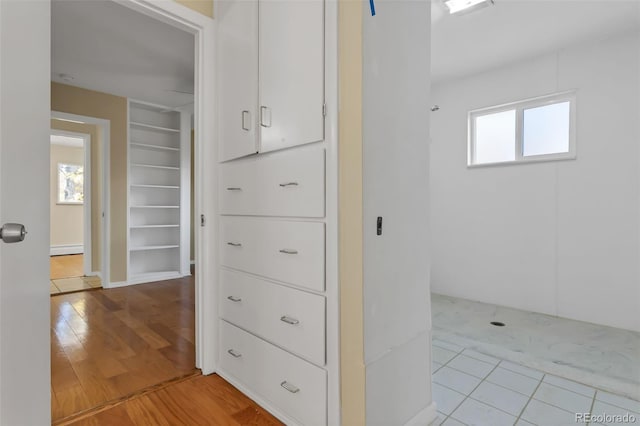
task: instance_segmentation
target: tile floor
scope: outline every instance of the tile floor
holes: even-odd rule
[[[635,422],[640,423],[640,402],[515,363],[481,353],[454,343],[438,339],[433,339],[433,397],[438,409],[438,418],[432,425],[438,426],[465,425],[493,426],[510,425],[566,426],[579,424],[600,425],[619,424],[614,417],[606,418],[605,416],[627,415],[636,418]],[[576,413],[590,413],[594,416],[602,416],[601,422],[591,422],[576,420]]]
[[[96,288],[101,288],[101,279],[96,276],[89,276],[85,277],[76,277],[50,280],[50,294],[52,295],[72,292]]]
[[[432,294],[433,338],[445,341],[524,366],[565,378],[636,400],[640,400],[640,333],[604,326],[462,299]],[[506,323],[505,327],[490,326],[491,320]],[[454,361],[461,364],[467,361]]]

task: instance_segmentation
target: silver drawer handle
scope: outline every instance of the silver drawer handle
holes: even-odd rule
[[[283,322],[293,325],[295,325],[299,324],[299,320],[289,317],[285,315],[280,318]]]
[[[232,296],[228,296],[227,299],[233,302],[241,302],[242,300],[243,299]]]
[[[288,182],[286,183],[280,183],[279,185],[280,187],[297,186],[299,185],[298,182]]]
[[[227,352],[231,355],[236,358],[239,358],[243,355],[237,352],[233,349],[229,349]]]
[[[250,129],[251,115],[249,111],[247,110],[243,110],[242,113],[242,129],[246,131],[249,131]]]
[[[282,249],[278,252],[285,254],[289,254],[293,255],[298,254],[298,251],[296,250],[284,249]]]
[[[241,247],[242,245],[241,243],[229,242],[227,242],[227,245],[235,247]]]
[[[300,389],[292,385],[286,381],[284,381],[281,383],[281,387],[292,393],[297,393],[301,390]]]
[[[229,191],[240,191],[243,189],[240,187],[227,187],[226,189]]]

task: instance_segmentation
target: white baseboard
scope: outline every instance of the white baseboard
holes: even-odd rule
[[[404,425],[407,426],[427,426],[431,424],[435,420],[437,416],[437,408],[435,402],[432,402],[431,404],[424,408]]]
[[[62,255],[77,254],[84,254],[84,247],[81,243],[81,245],[58,245],[50,246],[50,256]]]
[[[102,278],[102,276],[100,271],[93,271],[86,275],[89,276],[96,276],[100,278],[101,280]]]

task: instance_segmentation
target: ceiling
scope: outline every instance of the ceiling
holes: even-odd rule
[[[174,107],[193,103],[194,69],[194,39],[193,35],[110,1],[100,0],[85,1],[69,0],[53,0],[52,5],[52,80],[58,82]],[[59,75],[63,73],[72,77],[70,82]]]
[[[640,1],[636,0],[495,0],[495,5],[462,15],[449,15],[442,0],[432,0],[432,81],[436,83],[475,74],[582,42],[604,38],[618,33],[640,30]]]

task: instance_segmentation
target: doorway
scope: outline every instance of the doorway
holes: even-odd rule
[[[0,2],[1,35],[0,60],[3,66],[0,78],[3,106],[12,105],[0,110],[2,133],[1,205],[4,221],[24,222],[29,233],[25,241],[18,245],[3,246],[0,282],[2,287],[0,332],[2,348],[0,372],[4,388],[12,390],[0,394],[0,411],[4,422],[23,424],[48,424],[50,419],[49,308],[50,299],[48,290],[41,284],[49,278],[49,222],[47,202],[47,183],[50,127],[50,60],[51,44],[50,21],[50,1],[36,2]],[[148,2],[129,0],[120,3],[162,21],[185,29],[195,35],[196,45],[195,118],[196,194],[202,191],[202,182],[212,182],[216,174],[216,157],[213,149],[216,145],[215,121],[199,117],[214,117],[215,62],[214,21],[175,2]],[[206,375],[215,370],[215,302],[212,285],[203,286],[201,282],[214,283],[213,266],[216,262],[214,242],[216,196],[215,189],[204,198],[196,196],[196,211],[210,219],[205,228],[198,227],[196,235],[196,262],[198,271],[196,282],[197,364]],[[29,324],[29,333],[16,333],[15,323]],[[30,51],[32,55],[24,56],[24,50]],[[211,165],[207,170],[201,167],[205,164]],[[207,262],[199,261],[204,256]]]
[[[51,219],[50,254],[50,291],[52,295],[101,287],[100,262],[102,234],[101,202],[102,182],[100,172],[102,168],[97,127],[82,123],[72,123],[52,118],[50,168],[50,215]],[[79,131],[69,131],[69,128]]]
[[[109,257],[101,264],[102,290],[54,296],[51,303],[52,417],[55,423],[69,421],[80,412],[97,408],[174,379],[199,373],[196,369],[196,280],[187,267],[179,272],[177,254],[189,256],[189,220],[181,215],[189,209],[182,196],[189,193],[192,185],[188,181],[190,154],[181,147],[190,144],[193,111],[197,116],[199,108],[195,105],[195,40],[193,34],[112,1],[81,2],[54,1],[52,5],[52,116],[85,125],[102,119],[108,131],[101,144],[105,161],[103,198],[105,254]],[[199,146],[196,126],[195,149]],[[182,238],[184,221],[187,239]]]

